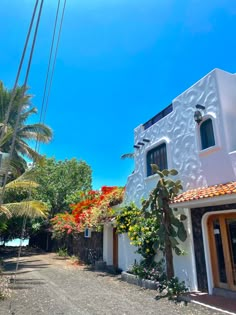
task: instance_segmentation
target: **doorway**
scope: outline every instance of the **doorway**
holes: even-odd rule
[[[227,214],[215,214],[210,216],[207,221],[209,242],[210,251],[211,259],[211,263],[213,278],[213,283],[214,287],[219,288],[227,289],[236,291],[236,213],[229,213]]]

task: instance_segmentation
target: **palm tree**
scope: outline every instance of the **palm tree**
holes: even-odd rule
[[[22,229],[20,226],[20,238],[23,239],[24,237],[24,233],[27,219],[46,218],[48,214],[48,206],[44,202],[37,200],[29,200],[31,195],[30,191],[38,187],[40,185],[33,181],[32,180],[32,174],[33,170],[29,170],[23,174],[15,180],[14,180],[5,185],[5,191],[14,191],[15,193],[19,192],[23,189],[27,190],[28,198],[18,202],[8,202],[11,201],[7,198],[4,198],[6,203],[0,204],[0,240],[5,241],[4,233],[6,233],[8,226],[9,219],[13,217],[19,217],[23,218],[23,221],[19,221],[18,223],[22,222]],[[2,198],[1,194],[2,194],[4,188],[0,188],[0,198]],[[14,233],[18,234],[14,230]],[[19,230],[17,229],[17,230],[19,234]]]
[[[128,159],[126,158],[134,159],[135,155],[134,153],[125,153],[127,154],[123,154],[121,157],[121,159]]]
[[[21,108],[18,127],[17,127],[15,144],[13,150],[11,165],[21,173],[23,173],[27,165],[25,159],[27,157],[35,161],[40,159],[41,155],[29,146],[29,141],[34,140],[38,141],[42,143],[46,143],[50,141],[52,137],[52,131],[49,127],[42,123],[37,123],[27,124],[28,119],[33,115],[37,113],[37,109],[31,105],[32,96],[24,92],[23,87],[17,87],[15,96],[13,102],[8,121],[5,127],[3,122],[4,122],[9,104],[13,93],[13,91],[6,88],[0,80],[0,134],[1,135],[0,151],[9,153],[13,139],[14,129],[16,124],[18,111],[21,106]]]
[[[12,217],[13,216],[19,216],[32,218],[41,217],[46,217],[47,212],[48,208],[46,204],[40,201],[36,200],[24,200],[20,202],[14,202],[1,204],[0,207],[0,216],[2,215],[7,217],[8,218]],[[11,183],[6,184],[5,190],[12,190],[16,191],[19,189],[28,189],[29,191],[38,187],[40,185],[35,182],[31,180],[24,176],[27,176],[27,172],[15,180],[10,182]],[[0,188],[0,193],[1,195],[2,188]]]

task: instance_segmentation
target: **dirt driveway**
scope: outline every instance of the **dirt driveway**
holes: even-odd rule
[[[16,277],[16,284],[14,289],[12,298],[4,301],[0,301],[0,315],[12,314],[17,315],[35,315],[39,314],[72,315],[76,314],[91,315],[99,314],[132,315],[146,314],[179,315],[191,314],[196,315],[217,315],[221,313],[190,303],[187,307],[182,305],[176,305],[166,299],[155,300],[156,293],[153,291],[145,290],[135,286],[122,282],[119,276],[114,276],[101,272],[94,272],[89,270],[83,266],[72,266],[69,260],[61,259],[56,254],[30,253],[25,252],[23,256],[20,260],[19,270]],[[15,268],[15,258],[8,258],[5,262],[5,271],[10,276]]]

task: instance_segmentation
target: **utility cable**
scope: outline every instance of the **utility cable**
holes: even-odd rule
[[[22,110],[24,102],[23,103],[24,94],[26,90],[27,86],[28,78],[31,66],[33,54],[34,52],[35,44],[37,36],[39,24],[41,16],[44,0],[41,0],[41,2],[37,19],[34,35],[28,63],[25,78],[24,83],[22,87],[22,92],[19,99],[19,103],[16,121],[14,128],[13,136],[9,154],[9,162],[12,158],[16,140],[17,131],[19,123],[20,118],[20,114]],[[8,177],[8,173],[10,165],[10,163],[8,163],[5,171],[2,190],[1,199],[0,205],[1,203],[2,205],[2,200],[5,192],[5,188]]]
[[[16,136],[20,118],[20,116],[23,106],[24,102],[23,101],[25,95],[25,91],[26,91],[29,74],[32,62],[33,55],[38,31],[38,29],[41,17],[44,0],[41,0],[41,2],[39,10],[35,28],[33,39],[32,43],[28,62],[25,76],[24,83],[22,87],[21,94],[19,98],[19,105],[17,113],[16,122],[14,128],[12,141],[10,149],[9,158],[9,162],[6,167],[2,190],[0,202],[0,206],[2,204],[5,191],[6,184],[8,176],[9,166],[10,168],[10,162],[12,158],[16,140]],[[23,236],[26,224],[26,215],[23,220],[22,232],[21,237],[21,243],[19,248],[17,262],[15,271],[14,284],[12,285],[15,285],[16,281],[16,274],[18,269],[20,256],[21,255],[22,241]],[[33,16],[34,18],[36,11],[38,3],[38,1],[37,0]],[[32,28],[33,23],[34,19],[32,19],[31,28]],[[9,309],[11,312],[11,303],[10,302]],[[18,79],[15,81],[18,82]],[[28,32],[29,36],[30,32]],[[29,39],[28,37],[27,35],[27,39]],[[15,90],[16,92],[16,88],[15,86]],[[13,99],[12,97],[12,101],[13,103]]]
[[[44,90],[44,94],[42,104],[40,119],[40,122],[42,119],[42,115],[44,102],[46,94],[48,78],[51,64],[52,54],[54,45],[56,30],[60,5],[60,0],[58,0],[58,4],[57,9],[55,21],[51,47],[50,50],[50,54],[47,72]],[[52,78],[55,66],[55,62],[57,54],[59,43],[62,27],[64,15],[65,10],[66,0],[64,2],[64,3],[61,21],[60,23],[60,27],[57,40],[56,51],[54,56],[53,69],[50,82],[50,86],[48,91],[50,91],[52,84]],[[14,281],[14,285],[16,281],[16,273],[18,269],[20,256],[21,256],[22,242],[26,225],[27,218],[25,216],[23,220],[23,221],[21,237],[20,246],[19,248],[17,262],[16,267]],[[29,200],[31,197],[32,191],[29,187]],[[37,138],[35,151],[37,151],[37,143],[39,143],[38,139]],[[48,96],[47,98],[47,105],[48,103]],[[46,108],[44,114],[45,115],[46,113]]]
[[[67,0],[64,0],[64,3],[62,11],[62,15],[60,24],[59,33],[58,35],[56,47],[54,59],[52,69],[51,80],[50,78],[49,88],[47,96],[45,109],[44,111],[43,120],[42,120],[44,123],[46,116],[46,114],[48,106],[49,98],[52,84],[54,72],[55,70],[56,59],[58,51],[59,44],[61,35],[62,28],[64,17],[66,5]]]
[[[42,121],[42,118],[44,111],[46,96],[48,86],[49,72],[50,74],[52,55],[53,55],[53,51],[55,39],[57,25],[59,12],[60,6],[60,0],[58,0],[58,4],[57,8],[56,15],[53,32],[52,41],[50,51],[49,60],[47,70],[46,78],[44,86],[44,90],[43,95],[41,108],[40,113],[39,123],[43,122]],[[35,150],[36,152],[39,151],[39,144],[38,136],[36,140]]]
[[[40,118],[41,121],[44,114],[44,120],[48,105],[49,96],[52,84],[52,80],[54,72],[57,53],[60,39],[63,21],[65,10],[66,4],[66,0],[64,2],[60,26],[58,36],[53,64],[51,77],[47,96],[46,103],[46,108],[43,108],[44,102],[46,95],[47,83],[48,81],[51,62],[53,49],[54,45],[56,29],[60,4],[60,0],[59,0],[57,10],[55,23],[54,27],[53,36],[50,52],[49,62],[48,66],[46,79],[45,83],[43,100]],[[35,32],[32,45],[30,56],[27,69],[26,74],[25,80],[23,85],[21,99],[23,99],[24,95],[27,85],[28,77],[31,65],[33,53],[39,25],[42,9],[43,4],[44,0],[42,0],[39,11]],[[20,113],[22,109],[23,104],[18,108],[17,119],[16,124],[14,130],[13,139],[10,152],[10,160],[12,157],[16,139],[16,135],[20,117]],[[14,285],[16,281],[16,273],[18,269],[20,256],[21,254],[22,241],[24,234],[26,223],[26,217],[24,217],[23,222],[20,248],[19,248],[17,261],[15,274]],[[8,169],[5,175],[3,186],[2,197],[3,197],[7,180],[8,174]],[[37,138],[36,145],[36,149],[38,140]],[[32,191],[30,189],[30,196]],[[44,113],[43,110],[44,109]]]
[[[14,99],[16,95],[18,82],[21,72],[27,48],[33,25],[39,1],[40,0],[36,0],[31,20],[26,38],[22,54],[16,77],[14,85],[11,96],[8,107],[3,124],[0,136],[0,144],[2,142],[8,122]]]

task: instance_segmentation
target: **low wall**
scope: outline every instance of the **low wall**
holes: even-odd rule
[[[158,286],[159,286],[159,282],[154,281],[146,279],[142,279],[137,276],[126,272],[122,272],[121,275],[121,280],[122,280],[128,283],[140,286],[141,287],[151,290],[157,290]]]

